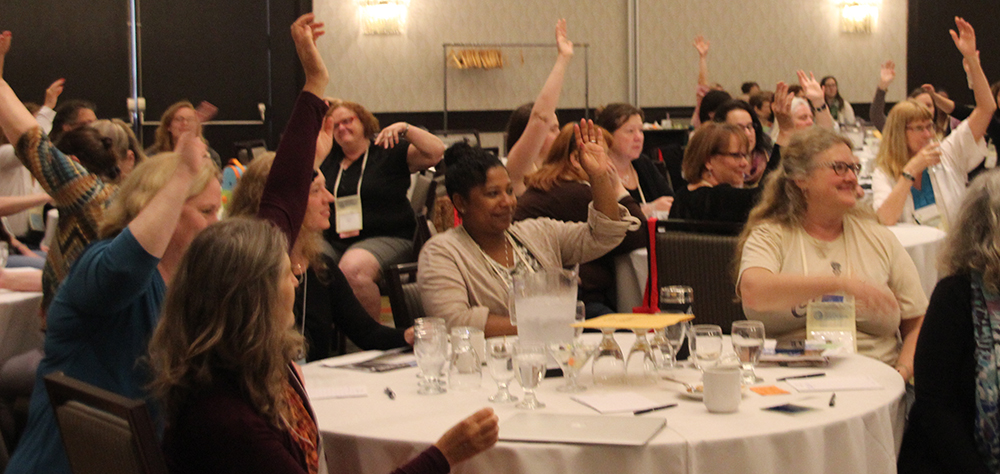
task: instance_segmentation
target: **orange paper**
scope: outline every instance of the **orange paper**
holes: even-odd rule
[[[758,394],[763,396],[774,395],[783,395],[791,393],[778,387],[773,385],[769,386],[762,386],[750,387],[750,390]]]

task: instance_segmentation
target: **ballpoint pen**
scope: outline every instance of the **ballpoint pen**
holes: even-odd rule
[[[806,378],[819,377],[825,376],[825,373],[815,373],[811,374],[802,375],[794,376],[789,376],[776,379],[776,381],[784,381],[792,379]]]
[[[638,415],[669,408],[677,406],[677,404],[676,403],[660,406],[639,410],[633,412],[634,415]]]
[[[832,393],[829,401],[829,405],[830,407],[834,407],[835,405],[835,400],[836,394],[834,393]]]
[[[395,392],[389,387],[386,387],[384,391],[387,397],[391,400],[395,400],[396,396]]]

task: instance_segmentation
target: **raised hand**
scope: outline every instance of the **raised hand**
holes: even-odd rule
[[[12,38],[12,33],[9,31],[3,31],[0,35],[0,56],[5,56],[9,51],[11,46]]]
[[[895,78],[895,65],[893,61],[889,60],[881,65],[879,78],[879,82],[878,87],[882,90],[887,90],[888,87]]]
[[[374,142],[375,144],[387,149],[395,147],[399,143],[400,138],[404,137],[409,128],[409,124],[405,122],[397,122],[386,127],[379,133]]]
[[[196,136],[194,131],[184,131],[179,138],[175,151],[180,154],[180,162],[177,169],[187,172],[191,176],[196,176],[200,170],[210,159],[205,142]]]
[[[586,173],[592,178],[596,177],[610,170],[610,161],[607,155],[607,147],[602,130],[597,126],[595,126],[592,120],[586,120],[582,119],[579,124],[574,124],[574,131],[580,164]]]
[[[948,30],[954,42],[956,47],[962,54],[966,58],[976,55],[976,41],[975,32],[972,26],[962,18],[956,16],[955,21],[958,32],[954,30]]]
[[[705,39],[701,34],[695,37],[693,44],[697,51],[700,57],[704,57],[708,54],[710,46],[709,41]]]
[[[794,130],[794,124],[791,115],[791,105],[795,95],[789,91],[789,86],[783,82],[778,82],[776,87],[772,103],[771,105],[775,120],[778,124],[780,130]]]
[[[573,43],[568,39],[565,19],[561,19],[557,21],[555,33],[556,33],[556,40],[558,52],[560,56],[571,57],[573,54]]]
[[[825,101],[825,96],[822,87],[815,78],[813,73],[809,72],[807,77],[805,72],[798,69],[797,74],[799,82],[807,99],[815,105],[816,103]]]
[[[305,90],[319,96],[323,94],[329,79],[329,74],[316,45],[316,40],[325,33],[323,22],[315,22],[315,15],[311,12],[299,17],[291,26],[291,35],[296,47],[296,51],[304,70],[306,78]]]
[[[206,101],[201,101],[197,106],[195,112],[199,123],[204,123],[209,121],[217,115],[219,109],[212,104]]]
[[[444,456],[452,468],[464,461],[491,447],[497,442],[499,431],[498,418],[491,408],[484,408],[463,420],[447,431],[435,444]]]
[[[57,103],[59,97],[64,90],[65,79],[61,78],[55,81],[46,89],[45,94],[44,106],[54,109]]]

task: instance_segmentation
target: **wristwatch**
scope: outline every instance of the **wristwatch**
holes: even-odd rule
[[[912,183],[913,182],[915,182],[916,178],[912,175],[907,172],[903,171],[902,170],[901,175],[902,177],[908,180]]]
[[[815,112],[818,113],[819,113],[827,109],[828,105],[824,102],[821,106],[817,107],[815,107]]]

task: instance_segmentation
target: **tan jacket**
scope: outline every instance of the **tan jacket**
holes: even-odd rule
[[[429,240],[420,252],[418,268],[418,285],[426,315],[444,318],[449,326],[470,326],[484,329],[488,314],[508,315],[508,289],[504,281],[493,271],[484,254],[463,227],[459,226]],[[630,227],[638,227],[637,219],[631,218],[625,206],[619,206],[623,221],[614,221],[594,209],[591,203],[587,223],[569,223],[546,218],[530,219],[511,224],[510,230],[545,269],[559,269],[599,258],[619,244]]]

